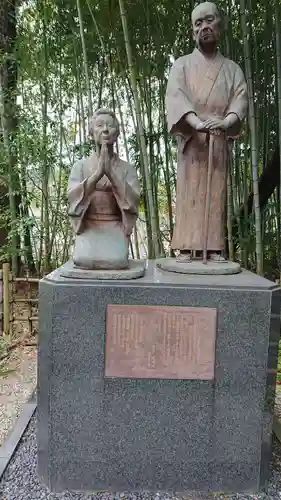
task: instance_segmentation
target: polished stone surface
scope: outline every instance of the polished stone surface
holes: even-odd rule
[[[131,491],[141,490],[186,492],[192,490],[236,492],[256,492],[266,485],[268,476],[268,462],[271,451],[271,439],[277,347],[280,331],[280,289],[274,284],[249,272],[226,276],[188,276],[162,271],[151,261],[143,278],[130,281],[97,281],[63,278],[59,268],[40,282],[40,314],[38,394],[38,446],[39,474],[52,490],[59,491],[67,489],[90,491],[96,490]],[[218,312],[215,376],[213,381],[104,378],[104,367],[107,304],[201,307],[215,308]]]

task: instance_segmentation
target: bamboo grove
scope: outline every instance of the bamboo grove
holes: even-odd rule
[[[114,108],[121,123],[120,154],[136,165],[142,185],[141,211],[130,249],[134,257],[145,255],[151,258],[168,253],[174,222],[176,170],[176,146],[167,133],[165,110],[165,95],[168,72],[174,59],[192,50],[193,44],[189,19],[194,3],[190,0],[25,0],[2,0],[0,11],[0,121],[1,137],[0,164],[0,240],[2,260],[11,260],[14,272],[18,275],[24,268],[41,276],[68,259],[71,250],[72,234],[67,215],[67,180],[73,161],[89,153],[92,146],[88,136],[88,120],[94,110],[100,106]],[[249,92],[249,115],[241,138],[235,144],[229,164],[228,189],[227,245],[230,257],[241,261],[243,266],[274,279],[280,278],[281,207],[280,203],[281,113],[280,8],[279,0],[227,0],[218,4],[225,17],[225,33],[221,41],[221,51],[241,65],[245,71]]]

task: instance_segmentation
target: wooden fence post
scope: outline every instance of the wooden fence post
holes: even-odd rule
[[[0,335],[3,335],[3,272],[1,267],[0,272]]]
[[[10,298],[9,281],[10,267],[9,263],[4,263],[3,266],[3,275],[2,273],[3,279],[3,334],[6,336],[10,336]]]

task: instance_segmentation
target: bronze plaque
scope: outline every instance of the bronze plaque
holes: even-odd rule
[[[110,304],[107,309],[106,347],[105,360],[105,377],[114,377],[164,379],[193,379],[210,380],[214,378],[215,356],[216,324],[217,310],[212,308],[192,307],[121,305],[114,305]]]

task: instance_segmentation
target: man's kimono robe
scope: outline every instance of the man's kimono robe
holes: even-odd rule
[[[203,225],[206,197],[208,162],[208,144],[205,133],[195,131],[182,119],[188,112],[195,112],[202,121],[210,117],[224,118],[228,113],[235,113],[238,118],[237,123],[227,131],[227,139],[234,138],[239,134],[242,121],[247,113],[247,88],[243,72],[236,63],[224,57],[218,52],[215,58],[211,60],[207,58],[196,48],[191,54],[181,57],[175,61],[170,73],[167,87],[166,100],[168,127],[170,133],[178,137],[178,158],[176,218],[172,244],[172,249],[185,250],[203,250]],[[227,165],[228,141],[224,135],[215,137],[214,144],[214,163],[211,185],[211,202],[207,250],[212,251],[222,251],[225,246],[225,205],[227,185]]]

